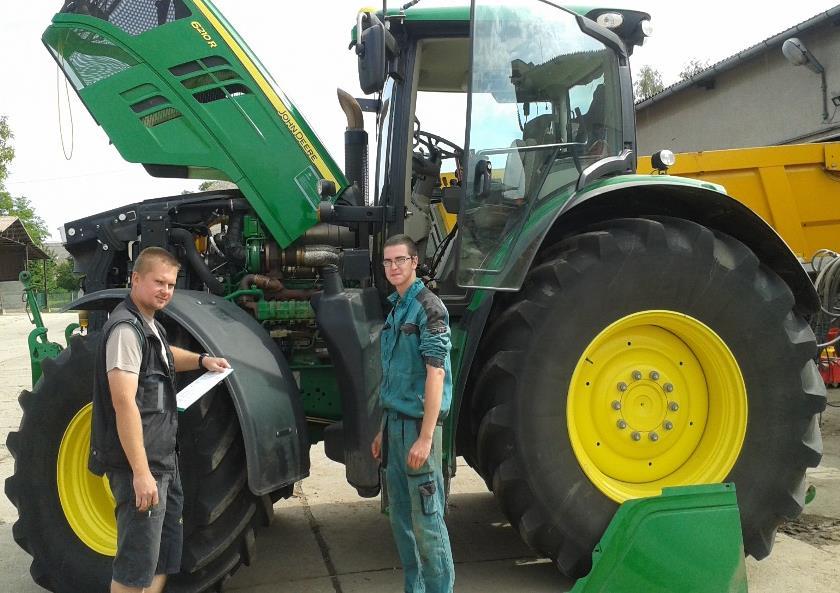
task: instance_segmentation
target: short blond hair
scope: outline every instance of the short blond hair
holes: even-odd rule
[[[142,250],[135,262],[133,271],[141,275],[146,273],[152,269],[155,264],[161,264],[180,269],[181,266],[179,262],[171,253],[164,249],[159,247],[149,247]]]

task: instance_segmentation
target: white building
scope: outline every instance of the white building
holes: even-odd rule
[[[679,152],[825,141],[840,139],[840,6],[836,6],[713,65],[690,78],[679,82],[636,105],[638,154],[645,155],[664,148]],[[799,38],[816,61],[808,65],[795,65],[783,56],[782,45],[789,38]],[[825,69],[826,90],[823,94],[821,75],[810,68],[818,69],[817,63]],[[824,101],[828,109],[824,118]]]

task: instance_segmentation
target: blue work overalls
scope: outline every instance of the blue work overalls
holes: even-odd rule
[[[450,593],[454,584],[454,569],[448,533],[444,520],[445,496],[442,466],[441,425],[436,426],[430,457],[417,471],[407,467],[408,452],[418,437],[423,414],[426,371],[426,364],[442,368],[446,371],[439,419],[448,415],[451,399],[450,333],[447,312],[442,302],[417,279],[401,299],[396,292],[388,298],[394,306],[382,331],[381,346],[383,376],[380,395],[384,416],[383,451],[390,521],[404,572],[406,593]]]

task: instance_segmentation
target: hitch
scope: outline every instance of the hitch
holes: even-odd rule
[[[41,363],[45,358],[56,358],[63,349],[61,345],[47,340],[47,329],[44,324],[31,282],[31,273],[23,270],[19,275],[19,280],[25,287],[21,298],[26,304],[26,310],[30,320],[35,326],[28,336],[28,343],[31,367],[32,385],[36,384],[42,373]],[[68,335],[72,332],[71,325],[68,329]]]

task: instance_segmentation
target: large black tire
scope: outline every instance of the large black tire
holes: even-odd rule
[[[807,322],[795,310],[790,288],[740,241],[685,220],[666,218],[608,220],[546,250],[528,276],[521,292],[497,299],[493,319],[479,351],[481,368],[472,393],[472,424],[476,442],[475,464],[513,525],[530,546],[553,561],[562,572],[576,578],[586,573],[591,565],[591,553],[617,509],[617,502],[606,496],[582,470],[571,443],[566,414],[568,390],[574,369],[591,340],[609,324],[639,311],[666,310],[688,314],[714,330],[732,351],[746,386],[748,418],[744,442],[727,480],[736,483],[746,552],[760,559],[769,554],[778,524],[801,513],[804,502],[804,471],[819,464],[822,446],[816,415],[825,408],[825,390],[813,360],[816,352],[814,337]]]
[[[92,399],[93,370],[98,334],[75,337],[57,359],[43,362],[43,376],[31,391],[24,390],[19,399],[23,414],[19,430],[9,434],[7,444],[15,460],[15,472],[6,482],[6,494],[18,509],[19,517],[13,528],[14,540],[33,557],[30,570],[35,583],[55,593],[96,593],[109,591],[112,557],[95,552],[79,538],[69,524],[59,498],[56,474],[59,447],[69,423]],[[271,502],[268,497],[256,497],[248,491],[244,447],[238,421],[227,391],[222,384],[179,418],[180,467],[185,495],[184,525],[185,539],[181,574],[171,578],[166,591],[197,593],[221,588],[221,584],[243,564],[249,564],[254,554],[256,528],[271,518]]]

